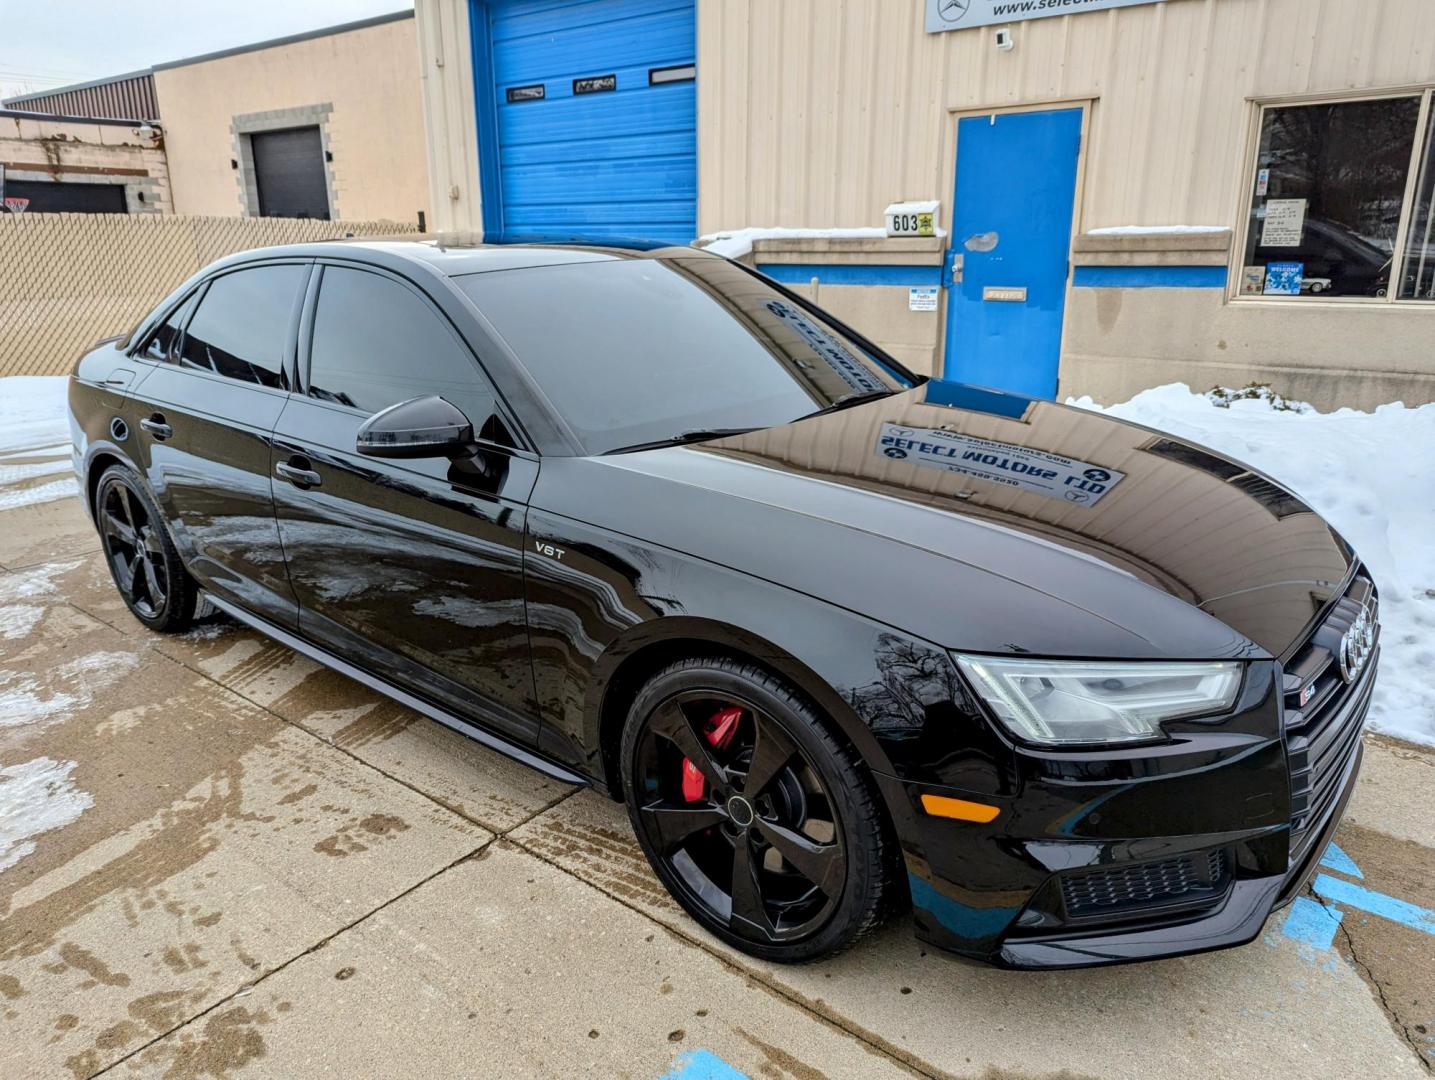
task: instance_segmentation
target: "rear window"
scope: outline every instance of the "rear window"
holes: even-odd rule
[[[724,260],[703,256],[679,258],[637,257],[458,276],[455,281],[494,325],[588,451],[595,454],[697,430],[766,427],[786,423],[854,394],[902,389],[911,384],[900,373],[763,280]]]
[[[184,366],[211,372],[234,380],[277,389],[287,389],[284,365],[292,315],[310,270],[307,265],[285,264],[242,269],[219,276],[210,285],[184,332],[180,360]]]

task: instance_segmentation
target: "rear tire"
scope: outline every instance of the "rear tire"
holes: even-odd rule
[[[149,629],[172,634],[189,628],[194,621],[199,590],[180,559],[162,514],[133,470],[117,463],[104,470],[96,488],[94,511],[104,554],[117,588],[132,614]]]
[[[681,906],[710,933],[744,952],[764,960],[797,963],[832,957],[880,925],[891,889],[893,852],[875,788],[858,754],[834,737],[806,697],[759,667],[729,659],[694,659],[675,662],[653,676],[635,697],[624,728],[620,754],[626,801],[636,835],[656,874]]]

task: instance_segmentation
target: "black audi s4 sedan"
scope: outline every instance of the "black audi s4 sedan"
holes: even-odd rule
[[[918,377],[853,330],[745,266],[692,248],[348,242],[265,249],[217,261],[180,287],[125,337],[102,343],[79,360],[69,388],[76,469],[116,584],[137,620],[157,632],[180,631],[212,607],[532,767],[623,801],[654,873],[707,932],[762,959],[800,962],[832,955],[905,906],[921,939],[964,956],[1018,969],[1095,965],[1204,951],[1248,942],[1311,875],[1354,787],[1379,647],[1375,584],[1345,541],[1291,491],[1240,463],[1178,438],[1051,402]]]

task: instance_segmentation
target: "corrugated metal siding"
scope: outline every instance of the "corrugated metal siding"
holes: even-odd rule
[[[1246,99],[1435,82],[1435,4],[1427,0],[1185,0],[1014,23],[1015,50],[997,52],[990,28],[926,35],[918,0],[699,0],[701,232],[748,225],[837,226],[879,223],[883,207],[893,199],[939,197],[950,215],[954,137],[949,112],[1055,102],[1094,100],[1078,229],[1129,224],[1233,224],[1251,112]]]
[[[145,74],[78,88],[8,99],[9,107],[29,111],[67,116],[146,120],[158,120],[160,116],[152,74]]]

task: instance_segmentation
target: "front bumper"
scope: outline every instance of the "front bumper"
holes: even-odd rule
[[[1204,952],[1246,944],[1260,933],[1269,915],[1300,892],[1314,872],[1352,794],[1363,755],[1363,747],[1357,746],[1338,803],[1305,861],[1283,875],[1232,880],[1224,898],[1197,918],[1147,927],[1136,926],[1088,936],[1041,938],[1007,937],[994,961],[1003,967],[1041,969],[1079,967],[1128,962]]]
[[[1359,733],[1369,707],[1376,665],[1373,661],[1323,720],[1322,793],[1318,815],[1302,819],[1291,810],[1292,777],[1306,772],[1276,691],[1267,697],[1273,737],[1258,739],[1191,768],[1189,754],[1179,769],[1122,762],[1120,778],[1102,782],[1100,762],[1088,762],[1072,784],[1027,779],[992,826],[939,820],[921,814],[922,793],[962,796],[964,792],[882,776],[878,778],[902,832],[918,938],[964,957],[1008,968],[1049,969],[1122,963],[1215,950],[1247,943],[1258,935],[1272,912],[1295,897],[1314,872],[1354,790],[1363,754]]]

